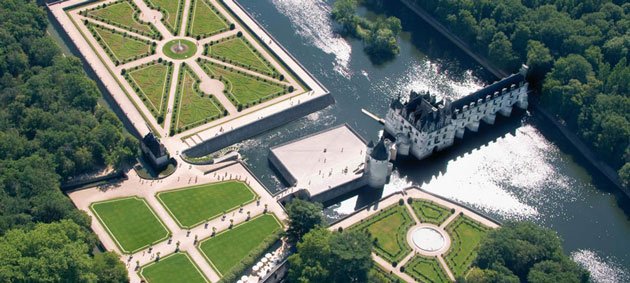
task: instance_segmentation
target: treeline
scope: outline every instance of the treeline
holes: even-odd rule
[[[379,17],[373,20],[369,20],[356,14],[359,2],[356,0],[338,0],[333,4],[332,18],[341,25],[343,34],[352,36],[362,40],[365,46],[365,50],[372,60],[377,62],[381,62],[392,58],[399,53],[397,38],[402,29],[401,23],[399,19],[395,17]],[[371,4],[373,0],[362,1],[363,4]]]
[[[630,186],[630,50],[630,2],[619,0],[567,1],[555,0],[482,0],[478,1],[458,0],[414,0],[418,5],[426,10],[461,38],[471,44],[475,51],[485,55],[499,67],[515,72],[522,62],[530,65],[532,78],[536,81],[541,81],[542,103],[564,120],[567,126],[574,130],[614,167],[619,169],[619,174],[625,186]]]
[[[47,20],[45,11],[32,0],[2,0],[0,4],[0,264],[0,282],[82,282],[86,281],[117,282],[127,280],[126,270],[115,254],[106,253],[93,256],[92,251],[97,237],[89,230],[90,218],[75,208],[60,190],[60,182],[72,176],[108,166],[118,166],[136,155],[137,143],[132,137],[124,133],[121,122],[108,110],[97,104],[100,94],[94,82],[85,75],[78,58],[62,56],[55,42],[46,35]]]

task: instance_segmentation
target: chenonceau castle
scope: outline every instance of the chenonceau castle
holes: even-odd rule
[[[510,115],[514,106],[524,109],[528,108],[528,84],[525,79],[528,68],[524,65],[520,72],[512,75],[482,89],[452,102],[447,99],[439,101],[429,93],[421,93],[411,92],[409,99],[403,103],[400,98],[393,100],[384,122],[386,132],[395,138],[396,151],[398,155],[405,156],[412,155],[418,159],[426,158],[435,152],[442,150],[452,145],[456,137],[462,139],[466,129],[477,132],[481,120],[489,124],[494,124],[497,112],[505,117]]]

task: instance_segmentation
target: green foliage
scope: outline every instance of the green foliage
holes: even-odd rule
[[[516,71],[520,64],[526,62],[531,67],[530,78],[542,87],[542,103],[552,110],[586,141],[612,166],[619,169],[630,162],[630,107],[627,102],[630,91],[630,36],[627,31],[630,24],[630,15],[627,2],[621,6],[622,1],[517,1],[509,0],[487,1],[452,0],[414,0],[416,4],[423,8],[466,42],[471,43],[474,49],[505,70]],[[627,186],[630,180],[620,172],[621,181]],[[617,101],[612,107],[601,107],[611,101]]]
[[[430,258],[422,256],[415,256],[405,265],[404,272],[408,274],[419,282],[450,282],[445,272],[436,258]]]
[[[344,33],[362,40],[365,45],[365,50],[372,60],[379,62],[392,58],[399,53],[399,48],[397,42],[397,38],[402,28],[400,20],[395,17],[379,17],[374,20],[369,20],[356,14],[358,3],[356,0],[338,0],[333,4],[332,15],[333,19],[342,25]]]
[[[486,236],[489,229],[485,226],[462,214],[449,223],[445,230],[448,232],[451,239],[451,245],[444,259],[456,277],[464,276],[477,256],[480,244]]]
[[[286,233],[288,238],[289,243],[296,244],[301,240],[303,236],[311,230],[315,228],[324,226],[323,208],[322,204],[305,201],[300,199],[295,199],[286,206],[287,213],[289,220],[289,226]]]
[[[367,282],[369,272],[373,265],[371,257],[371,241],[367,234],[358,231],[342,232],[331,232],[323,228],[316,228],[305,234],[302,240],[297,246],[297,252],[289,257],[289,264],[288,278],[290,282]]]
[[[422,222],[431,223],[439,226],[441,224],[453,213],[449,209],[440,205],[427,200],[420,199],[412,201],[410,205],[418,218]]]
[[[574,264],[563,252],[560,239],[554,231],[536,225],[530,222],[520,222],[518,223],[508,223],[488,233],[487,237],[483,240],[475,262],[476,266],[483,269],[483,274],[479,274],[480,278],[496,276],[507,276],[511,273],[523,280],[528,279],[532,282],[588,282],[588,272]],[[558,277],[549,277],[553,274]],[[488,271],[487,269],[496,271]],[[554,278],[559,280],[552,280]]]
[[[31,230],[13,229],[0,238],[0,281],[5,282],[115,282],[128,281],[124,265],[120,262],[115,254],[106,253],[93,258],[89,256],[89,252],[95,243],[95,238],[82,227],[69,220],[63,220],[59,222],[47,224],[38,224]]]

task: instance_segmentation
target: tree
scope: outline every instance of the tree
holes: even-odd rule
[[[287,230],[287,236],[290,243],[295,244],[301,240],[303,235],[304,235],[314,228],[324,225],[323,208],[321,204],[306,201],[298,199],[294,199],[286,208],[289,219],[289,227]]]
[[[130,280],[127,274],[127,271],[124,265],[120,260],[118,255],[113,252],[106,252],[104,253],[98,253],[94,255],[94,264],[93,269],[95,274],[98,279],[98,282],[106,283],[127,282]]]
[[[488,47],[488,55],[498,62],[498,64],[504,68],[511,68],[515,63],[515,57],[511,42],[503,32],[497,32],[493,37],[491,42]]]
[[[367,282],[369,270],[372,268],[371,250],[372,246],[369,237],[366,233],[355,231],[339,233],[340,232],[331,232],[323,228],[316,228],[305,234],[303,239],[297,246],[297,252],[289,257],[289,268],[288,277],[291,282]]]
[[[543,228],[531,222],[505,223],[503,226],[488,233],[487,237],[482,240],[475,264],[478,268],[494,270],[504,275],[510,275],[502,268],[505,268],[522,280],[527,279],[530,272],[535,265],[541,262],[548,261],[562,263],[570,260],[563,252],[560,239],[555,232],[549,229]],[[483,276],[494,276],[494,273],[489,272]],[[583,269],[575,266],[576,269],[587,274]]]
[[[548,283],[561,282],[572,283],[589,282],[589,274],[575,263],[569,259],[565,259],[558,261],[543,261],[536,264],[531,268],[527,277],[527,281],[533,283]]]
[[[69,220],[63,220],[59,222],[48,224],[39,224],[32,230],[13,229],[0,238],[0,267],[0,281],[7,282],[42,282],[46,281],[53,282],[77,282],[96,281],[96,275],[92,271],[92,260],[88,254],[91,247],[94,243],[94,238],[78,225]]]

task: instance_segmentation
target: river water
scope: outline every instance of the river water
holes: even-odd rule
[[[562,144],[560,138],[543,135],[541,130],[545,125],[527,112],[520,112],[507,119],[498,119],[497,125],[482,127],[479,134],[471,134],[469,139],[443,154],[423,161],[407,160],[395,163],[395,171],[390,182],[382,192],[375,192],[368,189],[327,204],[326,215],[332,219],[338,218],[382,196],[411,185],[417,185],[426,190],[471,206],[501,221],[516,220],[530,220],[556,230],[564,240],[564,247],[576,261],[588,267],[596,282],[630,282],[630,220],[619,205],[628,206],[627,201],[592,177],[587,170],[574,161],[569,147]],[[242,153],[253,171],[272,192],[285,188],[271,169],[267,160],[269,147],[346,122],[367,139],[376,139],[383,127],[360,112],[364,108],[383,117],[392,98],[407,94],[411,90],[428,90],[442,97],[457,98],[476,90],[493,78],[438,34],[432,31],[406,9],[393,1],[388,10],[403,20],[404,32],[400,40],[401,55],[384,65],[373,65],[363,51],[361,42],[340,38],[334,32],[334,25],[329,18],[331,1],[315,0],[240,0],[244,7],[320,81],[328,88],[336,100],[336,105],[242,143]]]
[[[412,185],[470,206],[500,221],[530,220],[556,230],[564,240],[564,247],[574,260],[588,268],[596,282],[630,282],[630,206],[626,198],[611,190],[576,161],[571,149],[544,124],[526,112],[516,112],[509,118],[498,118],[495,126],[482,125],[478,134],[466,133],[466,140],[447,151],[423,161],[409,160],[397,161],[390,183],[381,191],[366,189],[326,204],[325,214],[333,221],[385,195]],[[362,108],[384,117],[392,97],[408,94],[410,90],[429,90],[438,96],[455,99],[473,91],[494,80],[490,75],[396,1],[388,1],[388,12],[402,19],[404,33],[400,37],[400,54],[393,60],[381,65],[374,65],[364,53],[360,42],[341,38],[334,33],[334,25],[330,19],[330,0],[240,0],[241,4],[320,81],[329,89],[336,101],[335,105],[241,143],[241,152],[252,170],[273,193],[286,188],[270,167],[267,157],[271,147],[345,122],[367,139],[376,139],[383,127],[360,112]],[[51,36],[61,40],[51,27]]]

